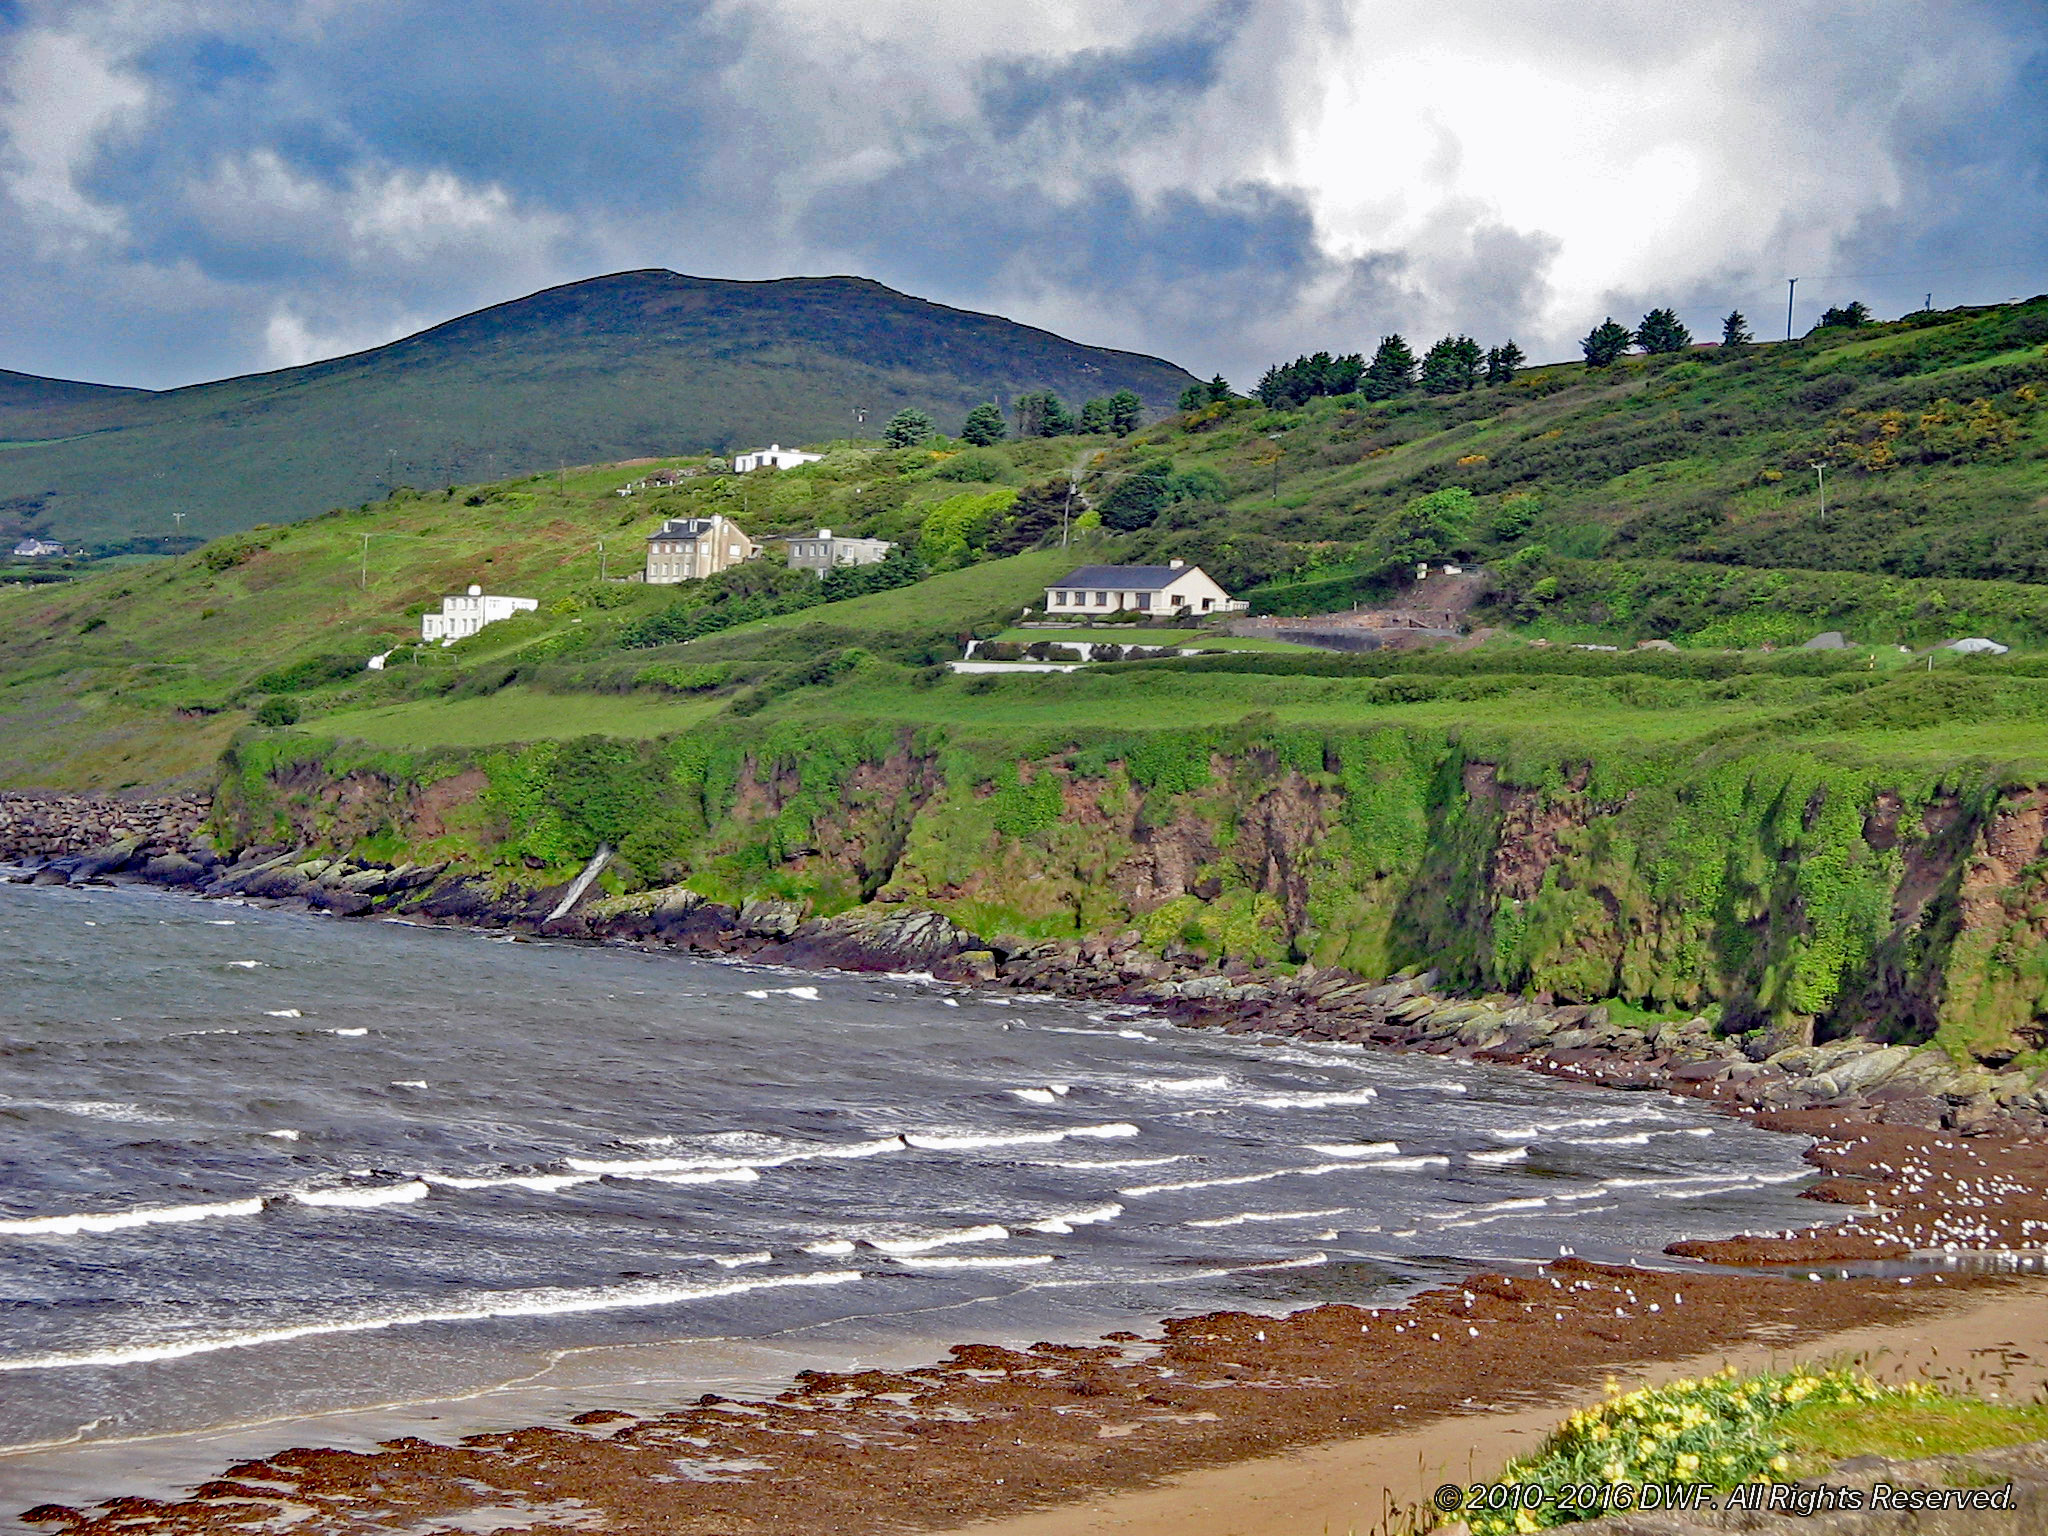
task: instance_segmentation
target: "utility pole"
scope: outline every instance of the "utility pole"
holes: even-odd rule
[[[174,512],[170,514],[174,522],[174,530],[182,532],[182,524],[187,514],[183,512]]]
[[[1272,462],[1273,476],[1271,495],[1272,499],[1277,502],[1281,466],[1283,455],[1280,446],[1280,434],[1268,434],[1268,440],[1274,445]]]
[[[367,555],[371,534],[366,532],[361,535],[361,561],[359,583],[363,590],[367,590]]]
[[[1062,511],[1062,532],[1061,546],[1064,550],[1069,544],[1069,532],[1071,508],[1076,489],[1076,480],[1070,475],[1065,499]]]
[[[1793,337],[1793,303],[1798,277],[1790,277],[1788,281],[1788,297],[1786,338],[1789,342]]]
[[[1816,461],[1811,464],[1816,473],[1820,499],[1819,525],[1824,530],[1827,508],[1825,490],[1825,471],[1828,466],[1827,461]]]
[[[606,580],[606,558],[604,541],[601,539],[596,542],[600,568],[599,575],[600,583]]]
[[[1924,312],[1932,313],[1932,296],[1931,291],[1926,294],[1924,305]]]

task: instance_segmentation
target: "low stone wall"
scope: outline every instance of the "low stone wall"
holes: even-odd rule
[[[197,843],[211,808],[206,798],[133,799],[0,791],[0,858],[36,862],[125,845],[131,848],[186,849]]]

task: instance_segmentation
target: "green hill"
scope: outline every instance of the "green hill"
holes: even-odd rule
[[[619,464],[414,493],[218,540],[198,551],[37,590],[0,591],[0,783],[53,786],[196,783],[267,698],[286,695],[307,728],[414,747],[603,732],[656,735],[729,713],[794,721],[857,718],[1041,733],[1084,720],[1230,721],[1250,710],[1315,721],[1394,713],[1385,678],[1424,666],[1411,658],[1219,657],[1199,664],[1140,663],[1082,680],[940,678],[933,670],[969,634],[996,638],[1070,561],[1188,558],[1270,613],[1313,613],[1402,597],[1417,555],[1483,564],[1498,589],[1474,617],[1504,637],[1456,664],[1505,679],[1479,714],[1534,732],[1548,711],[1618,739],[1715,741],[1732,729],[1859,741],[1927,764],[1953,750],[2037,762],[2031,684],[1967,686],[1949,711],[1815,713],[1818,683],[1768,669],[1763,651],[1838,628],[1858,647],[1843,665],[1884,686],[1908,647],[1981,633],[2025,651],[2048,643],[2048,419],[2048,299],[1820,333],[1794,343],[1532,369],[1507,385],[1375,402],[1342,395],[1279,411],[1242,398],[1167,417],[1127,437],[1041,437],[963,453],[950,443],[903,451],[842,439],[820,463],[772,475],[695,474],[670,488],[615,494],[647,469]],[[639,566],[644,535],[663,518],[724,511],[761,537],[823,525],[919,549],[937,575],[842,602],[768,560],[725,582],[667,589],[609,580]],[[1585,715],[1581,687],[1524,665],[1529,640],[1626,645],[1647,639],[1738,653],[1680,687],[1616,685]],[[471,582],[541,600],[541,611],[447,651],[401,651],[392,672],[363,673],[363,659],[417,635],[420,611]],[[1415,684],[1417,720],[1471,713],[1485,686],[1445,699]],[[488,359],[487,332],[539,321],[493,312],[445,355]],[[2033,677],[2022,653],[1958,675]],[[1074,549],[1059,549],[1061,516],[1078,511]],[[1824,524],[1814,461],[1830,464]],[[914,320],[931,308],[885,296]],[[561,295],[572,310],[600,284]]]
[[[1048,388],[1075,402],[1129,387],[1155,412],[1169,408],[1191,377],[1165,360],[1077,344],[999,317],[946,308],[850,276],[733,283],[650,269],[582,281],[492,307],[371,351],[311,365],[162,392],[126,390],[0,373],[0,538],[28,532],[99,545],[217,535],[381,497],[398,484],[434,488],[571,465],[857,436],[875,437],[895,410],[916,405],[951,430],[975,403]]]

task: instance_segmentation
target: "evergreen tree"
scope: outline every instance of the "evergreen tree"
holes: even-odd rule
[[[1014,406],[1019,438],[1053,437],[1070,433],[1074,427],[1074,418],[1056,394],[1048,389],[1019,396]]]
[[[1200,410],[1211,402],[1207,387],[1197,382],[1185,387],[1178,400],[1177,408],[1184,413]]]
[[[1722,342],[1723,347],[1740,347],[1753,344],[1754,338],[1747,325],[1746,318],[1740,310],[1731,312],[1723,321]]]
[[[1634,335],[1634,343],[1647,354],[1668,354],[1683,351],[1691,344],[1691,334],[1671,308],[1654,309],[1644,316]]]
[[[1134,531],[1152,524],[1171,502],[1171,461],[1162,459],[1141,466],[1117,481],[1096,504],[1103,527],[1120,532]]]
[[[1369,365],[1364,370],[1363,393],[1375,400],[1388,399],[1407,392],[1414,387],[1418,359],[1399,332],[1382,338]]]
[[[1206,385],[1207,396],[1210,403],[1226,403],[1234,398],[1233,390],[1219,371]]]
[[[1137,430],[1143,423],[1143,402],[1136,393],[1126,388],[1118,390],[1109,397],[1107,403],[1111,430],[1118,436],[1125,436]]]
[[[1007,434],[1007,427],[999,407],[991,402],[976,406],[967,416],[960,434],[962,439],[972,445],[982,447],[991,446],[1004,440]]]
[[[1516,375],[1526,363],[1526,355],[1511,338],[1502,345],[1488,350],[1485,360],[1485,380],[1490,385],[1504,385],[1512,382]]]
[[[1084,434],[1096,435],[1105,434],[1111,430],[1109,404],[1108,399],[1099,397],[1085,401],[1079,415],[1079,431]]]
[[[1859,300],[1846,306],[1829,308],[1823,312],[1816,328],[1825,328],[1837,326],[1853,327],[1867,323],[1871,318],[1871,312],[1868,306]]]
[[[1466,391],[1476,387],[1484,355],[1476,342],[1470,337],[1445,336],[1429,348],[1421,363],[1420,379],[1422,390],[1433,395],[1444,395]]]
[[[931,438],[935,430],[935,423],[927,413],[912,407],[906,407],[895,414],[884,428],[883,439],[888,446],[900,448],[918,446]]]
[[[1605,368],[1619,360],[1634,340],[1629,330],[1613,320],[1610,316],[1588,334],[1581,343],[1587,367],[1592,368]]]

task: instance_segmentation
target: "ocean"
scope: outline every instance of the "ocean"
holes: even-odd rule
[[[1661,1094],[1602,1091],[1501,1069],[1181,1030],[1141,1011],[973,992],[914,977],[823,974],[261,909],[138,890],[0,886],[0,1494],[15,1454],[574,1384],[576,1408],[623,1395],[632,1381],[768,1385],[802,1364],[961,1341],[1078,1337],[1220,1306],[1272,1310],[1330,1300],[1385,1302],[1475,1264],[1557,1256],[1654,1260],[1669,1239],[1812,1220],[1795,1206],[1803,1145]]]

